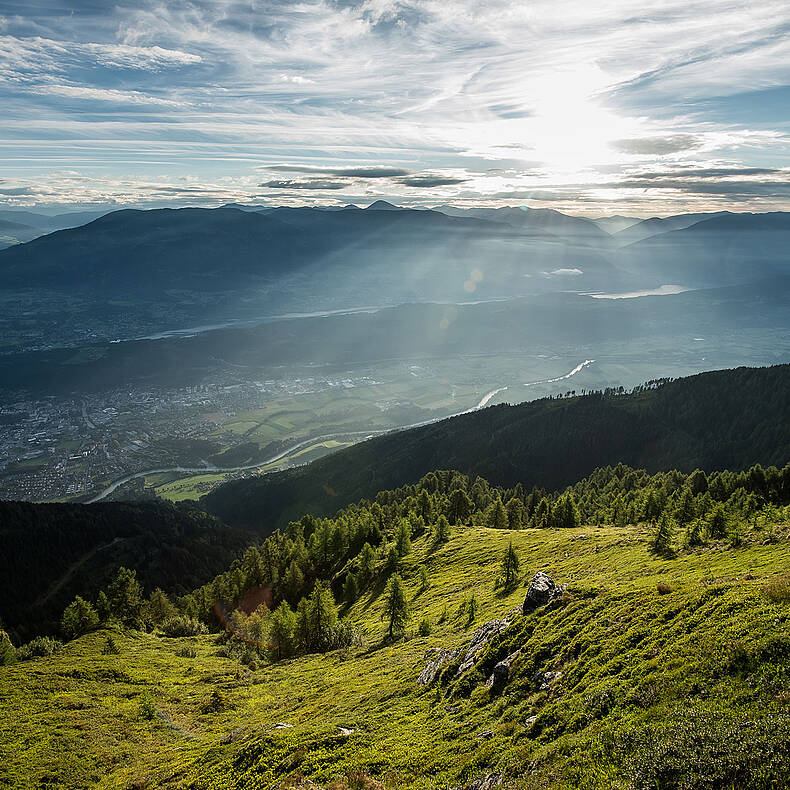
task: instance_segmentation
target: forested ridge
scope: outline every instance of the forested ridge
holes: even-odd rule
[[[21,639],[43,632],[55,632],[64,604],[76,594],[92,596],[109,581],[119,566],[133,565],[146,585],[163,587],[174,593],[188,591],[225,567],[254,537],[248,532],[227,527],[196,507],[163,502],[141,503],[99,503],[92,505],[61,503],[40,504],[0,501],[0,589],[2,593],[0,620]]]
[[[763,368],[743,368],[705,373],[652,386],[641,386],[631,393],[613,391],[542,400],[516,405],[499,405],[423,427],[378,437],[295,470],[224,484],[200,501],[208,510],[226,522],[266,533],[307,511],[324,516],[349,503],[416,480],[435,468],[452,468],[473,476],[480,475],[494,484],[536,486],[557,489],[573,483],[600,467],[622,463],[652,471],[674,468],[687,472],[698,468],[708,471],[747,468],[755,463],[784,466],[790,452],[790,364]]]

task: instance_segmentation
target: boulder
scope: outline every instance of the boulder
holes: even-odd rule
[[[566,585],[556,585],[552,578],[543,572],[537,572],[531,581],[522,608],[523,614],[528,614],[539,608],[560,597],[566,589]]]
[[[508,681],[511,664],[519,656],[521,651],[517,650],[496,664],[491,675],[486,683],[486,687],[495,690],[501,689]]]

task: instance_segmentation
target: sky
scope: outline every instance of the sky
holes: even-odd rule
[[[790,0],[763,0],[759,3],[723,0],[525,0],[516,3],[497,0],[307,0],[300,2],[205,0],[23,0],[0,0],[0,208],[50,208],[244,204],[367,204],[379,198],[418,207],[442,205],[550,207],[573,214],[647,216],[693,211],[790,211]]]

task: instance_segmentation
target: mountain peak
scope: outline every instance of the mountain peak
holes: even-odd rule
[[[369,205],[365,210],[388,211],[399,211],[403,210],[402,208],[394,205],[386,201],[382,200],[377,200]]]

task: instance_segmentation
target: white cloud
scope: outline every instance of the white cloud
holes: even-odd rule
[[[9,19],[0,41],[0,98],[6,110],[0,138],[0,158],[29,140],[40,140],[39,159],[103,168],[108,183],[117,183],[125,162],[155,174],[165,161],[179,179],[186,172],[210,184],[227,177],[255,193],[254,167],[297,161],[314,168],[316,186],[340,183],[332,171],[376,166],[404,171],[392,197],[428,202],[435,196],[498,202],[522,199],[580,211],[590,204],[653,213],[716,200],[721,207],[728,197],[673,195],[616,187],[636,160],[641,165],[692,162],[701,168],[724,158],[738,166],[788,161],[787,118],[784,126],[755,128],[748,117],[713,118],[692,101],[790,83],[790,43],[783,31],[787,0],[768,0],[755,7],[728,0],[663,0],[646,11],[643,0],[533,0],[529,3],[504,0],[362,0],[354,5],[323,0],[240,4],[231,0],[142,0],[116,7],[83,21],[66,15],[47,21],[46,35],[31,36],[20,19]],[[91,115],[52,97],[144,108],[146,112]],[[308,189],[301,189],[304,202],[314,198]]]

